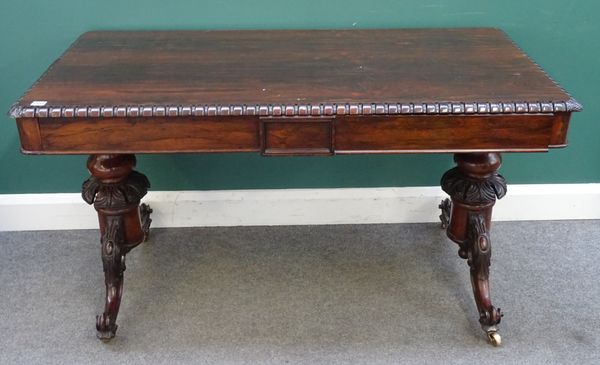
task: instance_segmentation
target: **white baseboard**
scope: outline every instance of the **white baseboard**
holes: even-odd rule
[[[274,225],[344,224],[437,222],[439,213],[438,204],[445,195],[439,187],[406,187],[399,188],[286,189],[274,190],[186,191],[151,191],[143,200],[153,208],[152,227],[235,226]],[[541,185],[508,185],[508,195],[497,203],[494,212],[494,220],[537,220],[600,219],[600,184],[545,184]],[[94,209],[84,203],[79,193],[65,194],[0,194],[0,231],[31,230],[85,229],[97,228],[98,224]]]

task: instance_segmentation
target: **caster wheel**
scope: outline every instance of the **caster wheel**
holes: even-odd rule
[[[492,345],[496,347],[501,345],[501,336],[496,332],[489,332],[487,333],[488,339]]]

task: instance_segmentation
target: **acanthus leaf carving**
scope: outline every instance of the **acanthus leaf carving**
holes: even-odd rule
[[[95,198],[97,193],[100,188],[101,184],[99,180],[92,176],[85,181],[82,186],[82,197],[86,203],[90,204],[94,203]]]
[[[116,183],[103,183],[97,178],[92,176],[83,183],[82,190],[82,198],[89,204],[94,204],[96,209],[117,209],[126,207],[132,205],[139,204],[141,198],[147,194],[150,183],[146,176],[136,171],[132,171],[124,181]]]
[[[477,179],[471,178],[462,173],[458,167],[456,167],[446,172],[443,176],[441,182],[442,189],[454,199],[471,204],[487,204],[495,202],[496,199],[500,199],[506,195],[507,190],[506,181],[503,176],[496,172],[492,173],[487,179]]]
[[[495,307],[491,304],[491,299],[489,281],[489,269],[491,261],[491,242],[484,216],[478,213],[470,213],[468,217],[468,240],[461,246],[460,256],[466,258],[470,269],[471,278],[475,299],[480,315],[479,321],[483,328],[486,330],[499,324],[503,315],[500,309]]]
[[[101,250],[106,289],[105,304],[104,312],[96,317],[96,325],[98,337],[103,340],[108,340],[114,337],[118,327],[116,321],[119,310],[123,288],[123,274],[125,270],[125,257],[123,224],[122,217],[118,216],[108,216],[105,232],[101,240]]]

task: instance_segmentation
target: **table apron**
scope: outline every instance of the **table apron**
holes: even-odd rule
[[[260,118],[256,116],[118,118],[17,118],[23,153],[35,154],[159,153],[189,153],[260,152],[264,155],[324,155],[366,153],[430,153],[488,151],[514,152],[529,151],[545,151],[551,148],[566,146],[566,136],[571,113],[550,114],[470,115],[350,116]]]

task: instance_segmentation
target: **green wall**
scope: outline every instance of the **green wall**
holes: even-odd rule
[[[600,126],[593,117],[600,114],[600,103],[596,103],[600,81],[599,61],[600,57],[600,2],[589,0],[472,1],[462,0],[338,0],[252,0],[219,1],[109,0],[3,0],[0,5],[0,111],[7,111],[10,106],[81,32],[99,29],[216,29],[445,27],[490,26],[501,27],[565,88],[584,105],[585,110],[572,118],[569,148],[544,154],[505,154],[502,171],[510,183],[565,183],[600,182]],[[263,158],[253,154],[226,155],[148,155],[139,157],[138,168],[149,177],[155,190],[332,187],[412,186],[437,185],[441,174],[452,165],[451,155],[356,156],[294,158]],[[14,120],[2,115],[0,121],[0,193],[77,192],[83,179],[87,177],[84,156],[21,156]]]

